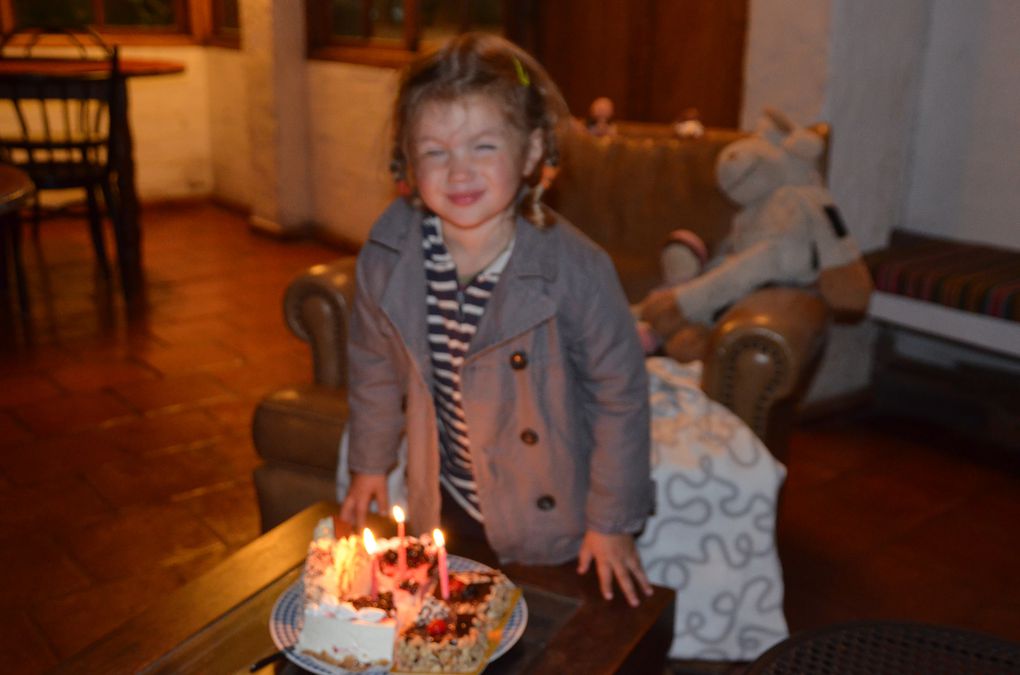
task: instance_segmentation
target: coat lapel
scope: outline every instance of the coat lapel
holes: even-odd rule
[[[425,382],[431,387],[431,364],[427,341],[426,300],[426,288],[421,231],[421,212],[408,208],[401,227],[388,229],[374,240],[394,250],[398,257],[387,285],[381,297],[380,305],[383,311],[397,329]]]
[[[493,292],[468,350],[467,360],[490,348],[525,332],[553,316],[556,310],[555,302],[545,294],[546,283],[556,278],[557,239],[551,230],[539,230],[518,216],[514,250]]]

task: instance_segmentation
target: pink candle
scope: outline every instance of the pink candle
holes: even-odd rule
[[[433,539],[438,549],[438,572],[440,584],[441,597],[445,600],[449,599],[449,577],[447,565],[447,556],[445,546],[445,540],[442,531],[437,528],[433,530]]]
[[[400,506],[394,505],[392,509],[393,516],[397,523],[399,544],[398,547],[398,579],[401,579],[405,576],[407,567],[406,550],[405,515]]]
[[[377,544],[373,534],[370,529],[366,527],[363,531],[363,538],[365,549],[370,557],[370,589],[369,594],[372,599],[376,598],[378,594],[377,569]]]

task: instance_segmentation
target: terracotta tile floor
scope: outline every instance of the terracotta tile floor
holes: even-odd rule
[[[276,386],[309,379],[309,354],[282,324],[281,297],[287,281],[304,267],[336,257],[340,252],[312,242],[279,242],[249,232],[243,219],[208,204],[145,211],[145,264],[148,280],[148,307],[128,317],[117,294],[96,277],[84,221],[62,217],[45,222],[38,247],[27,241],[25,254],[33,302],[27,324],[4,311],[0,344],[0,574],[0,609],[6,618],[0,636],[0,660],[10,672],[37,673],[69,656],[160,595],[199,575],[258,534],[258,521],[250,473],[257,460],[249,440],[250,415],[259,397]],[[780,517],[780,545],[787,585],[787,613],[793,630],[864,617],[895,617],[939,622],[984,630],[1020,641],[1020,528],[1020,474],[1016,463],[970,440],[865,411],[804,426],[793,437]]]

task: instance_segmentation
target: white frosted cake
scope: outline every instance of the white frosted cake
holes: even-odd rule
[[[501,623],[513,605],[514,587],[501,572],[449,572],[449,599],[442,600],[437,572],[437,549],[428,536],[406,538],[406,564],[400,574],[397,538],[378,540],[377,565],[373,582],[372,560],[360,535],[335,538],[333,520],[326,518],[317,525],[304,566],[304,623],[295,649],[350,671],[390,669],[408,672],[477,672],[485,663],[490,651],[490,631]]]

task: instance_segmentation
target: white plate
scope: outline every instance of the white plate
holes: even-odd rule
[[[288,659],[308,671],[322,675],[348,675],[350,671],[320,660],[310,655],[297,652],[289,648],[297,642],[303,622],[303,584],[298,580],[284,591],[275,603],[270,616],[269,627],[272,638],[278,649],[282,649]],[[502,632],[500,642],[489,659],[489,663],[505,654],[523,635],[528,619],[527,605],[522,595],[516,603]],[[448,566],[451,571],[492,571],[490,567],[476,561],[454,555],[448,555]],[[386,670],[373,670],[359,671],[359,675],[373,675],[390,672]]]

